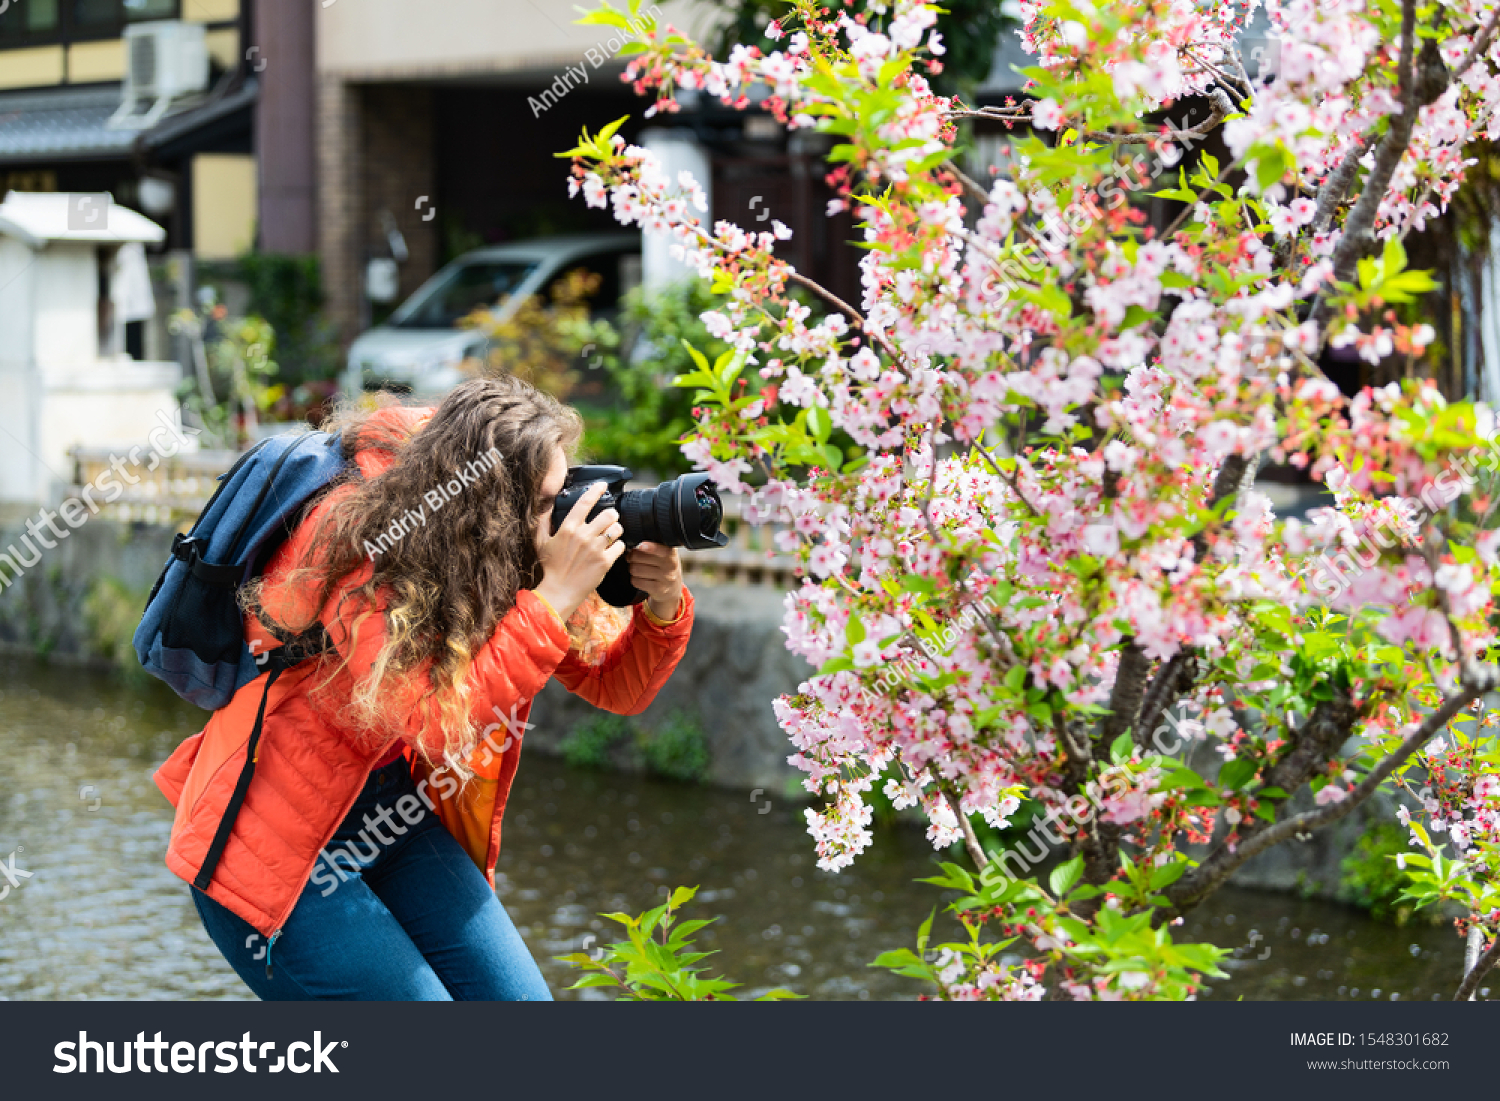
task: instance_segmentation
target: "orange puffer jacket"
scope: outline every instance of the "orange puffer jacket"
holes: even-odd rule
[[[278,934],[315,869],[322,851],[355,801],[374,765],[400,740],[422,797],[493,884],[506,800],[518,765],[522,732],[533,700],[551,677],[598,708],[633,715],[647,707],[686,650],[693,617],[693,598],[685,588],[676,620],[660,622],[642,604],[623,614],[592,597],[568,625],[534,592],[523,590],[488,642],[474,655],[467,679],[473,696],[472,719],[490,736],[469,761],[475,777],[461,787],[450,771],[434,771],[415,748],[419,742],[440,747],[439,735],[423,722],[414,704],[428,685],[426,673],[414,674],[389,714],[404,717],[404,729],[378,745],[358,739],[310,702],[307,692],[317,661],[294,666],[274,682],[269,694],[254,776],[206,893],[270,938]],[[175,874],[191,883],[196,877],[240,775],[265,681],[261,677],[242,688],[202,731],[185,740],[155,774],[156,783],[176,809],[166,863]],[[282,583],[289,571],[307,555],[318,516],[351,486],[335,489],[267,563],[264,603],[285,624],[311,620],[305,595]],[[385,641],[383,616],[368,616],[359,625],[349,666],[330,686],[341,697],[367,672]],[[323,622],[340,654],[348,653],[355,612],[338,610],[338,591],[323,609]],[[391,408],[378,413],[398,435],[415,432],[432,411]],[[389,453],[366,450],[355,457],[365,478],[375,478],[394,461]],[[255,617],[246,615],[245,639],[262,653],[278,645]],[[345,579],[344,592],[365,582],[373,566],[367,563]]]

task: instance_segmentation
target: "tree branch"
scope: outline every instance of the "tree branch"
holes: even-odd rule
[[[961,809],[959,800],[949,786],[937,778],[929,767],[929,774],[934,776],[934,781],[944,796],[950,808],[957,819],[964,836],[966,847],[978,870],[982,871],[988,864],[988,857],[982,848],[967,816]]]
[[[1160,667],[1147,689],[1142,701],[1139,719],[1135,728],[1134,737],[1135,743],[1145,749],[1148,745],[1148,741],[1164,714],[1186,691],[1195,679],[1194,658],[1190,651],[1181,650]]]
[[[788,280],[813,292],[842,312],[854,322],[856,328],[869,339],[879,344],[892,361],[910,373],[909,364],[884,335],[869,330],[866,319],[853,307],[833,293],[795,270],[788,269],[786,276]]]
[[[1500,961],[1500,936],[1496,936],[1490,947],[1481,954],[1465,976],[1454,997],[1454,1001],[1467,1001],[1472,999],[1480,983],[1488,972]]]
[[[1368,799],[1385,779],[1430,740],[1470,703],[1496,686],[1495,671],[1487,668],[1481,681],[1466,684],[1462,691],[1450,697],[1409,735],[1396,750],[1374,767],[1345,799],[1285,819],[1244,841],[1232,852],[1223,846],[1165,893],[1172,906],[1159,910],[1155,924],[1169,920],[1198,903],[1252,857],[1286,840],[1340,820]]]
[[[1233,104],[1222,89],[1215,87],[1209,93],[1213,105],[1209,117],[1201,123],[1186,129],[1175,129],[1168,119],[1165,133],[1098,131],[1079,131],[1082,140],[1115,145],[1147,144],[1163,139],[1189,145],[1208,136],[1216,126],[1235,110]]]
[[[1140,710],[1151,661],[1132,636],[1123,645],[1109,704],[1111,714],[1103,720],[1100,732],[1101,744],[1111,745],[1119,736],[1132,727]]]
[[[953,175],[967,193],[980,204],[987,204],[991,201],[988,193],[974,180],[960,169],[951,159],[943,167]]]
[[[1110,742],[1129,725],[1134,728],[1134,741],[1143,748],[1161,716],[1193,683],[1195,676],[1190,663],[1192,656],[1188,651],[1181,651],[1160,667],[1150,685],[1137,700],[1137,712],[1131,715],[1129,724],[1114,726],[1114,715],[1106,721],[1105,736]],[[1211,507],[1230,497],[1237,497],[1253,470],[1250,457],[1236,453],[1226,457],[1215,479],[1210,495]],[[1198,531],[1190,541],[1195,553],[1195,560],[1201,561],[1207,549],[1206,531]],[[1141,669],[1143,683],[1149,669]],[[1112,693],[1111,708],[1115,698]]]
[[[1374,163],[1359,197],[1344,223],[1342,236],[1333,253],[1333,281],[1346,282],[1351,279],[1358,259],[1373,243],[1373,226],[1379,207],[1387,192],[1392,178],[1410,143],[1416,119],[1418,103],[1415,57],[1415,0],[1403,0],[1401,42],[1399,65],[1402,112],[1393,117],[1377,151]],[[1326,295],[1320,294],[1311,314],[1320,331],[1320,340],[1325,338],[1321,332],[1329,309]]]
[[[1500,5],[1495,10],[1484,25],[1466,57],[1452,73],[1452,79],[1456,80],[1471,68],[1483,54],[1495,32],[1500,19]]]
[[[1373,130],[1363,135],[1347,153],[1342,161],[1326,179],[1318,194],[1316,211],[1310,228],[1314,235],[1325,231],[1331,223],[1334,214],[1347,193],[1357,174],[1359,162],[1374,142],[1375,136]]]
[[[1233,103],[1222,89],[1215,87],[1208,93],[1214,105],[1210,115],[1205,121],[1187,129],[1177,130],[1168,121],[1165,135],[1160,130],[1152,132],[1078,131],[1082,140],[1104,144],[1126,145],[1147,144],[1164,139],[1172,141],[1202,140],[1225,118],[1234,111]],[[984,119],[1009,123],[1030,122],[1030,105],[1023,108],[1007,108],[985,107],[947,112],[947,119]]]

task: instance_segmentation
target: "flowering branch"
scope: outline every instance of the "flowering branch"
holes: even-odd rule
[[[1232,872],[1254,856],[1278,844],[1340,820],[1373,795],[1379,785],[1475,700],[1500,683],[1493,670],[1485,670],[1482,680],[1468,684],[1459,692],[1449,697],[1405,738],[1397,750],[1379,762],[1345,798],[1283,820],[1261,831],[1232,850],[1223,845],[1194,871],[1166,891],[1171,905],[1156,916],[1157,924],[1168,920],[1193,907],[1226,880]],[[1346,738],[1350,731],[1344,727],[1339,732]]]

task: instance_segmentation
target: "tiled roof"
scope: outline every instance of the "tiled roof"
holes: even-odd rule
[[[166,116],[152,130],[112,129],[106,124],[123,99],[120,85],[66,87],[0,94],[0,164],[31,161],[126,157],[138,137],[149,148],[177,139],[206,124],[255,103],[258,87],[253,77],[232,90]]]
[[[58,88],[0,95],[0,161],[52,158],[105,157],[126,155],[138,134],[134,131],[108,129],[106,122],[121,102],[122,94],[118,85],[104,87]]]

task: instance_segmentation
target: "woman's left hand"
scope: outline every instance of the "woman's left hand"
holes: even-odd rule
[[[650,611],[659,619],[669,621],[675,619],[679,609],[683,584],[681,566],[676,548],[649,542],[643,542],[626,553],[631,580],[635,587],[647,594]]]

